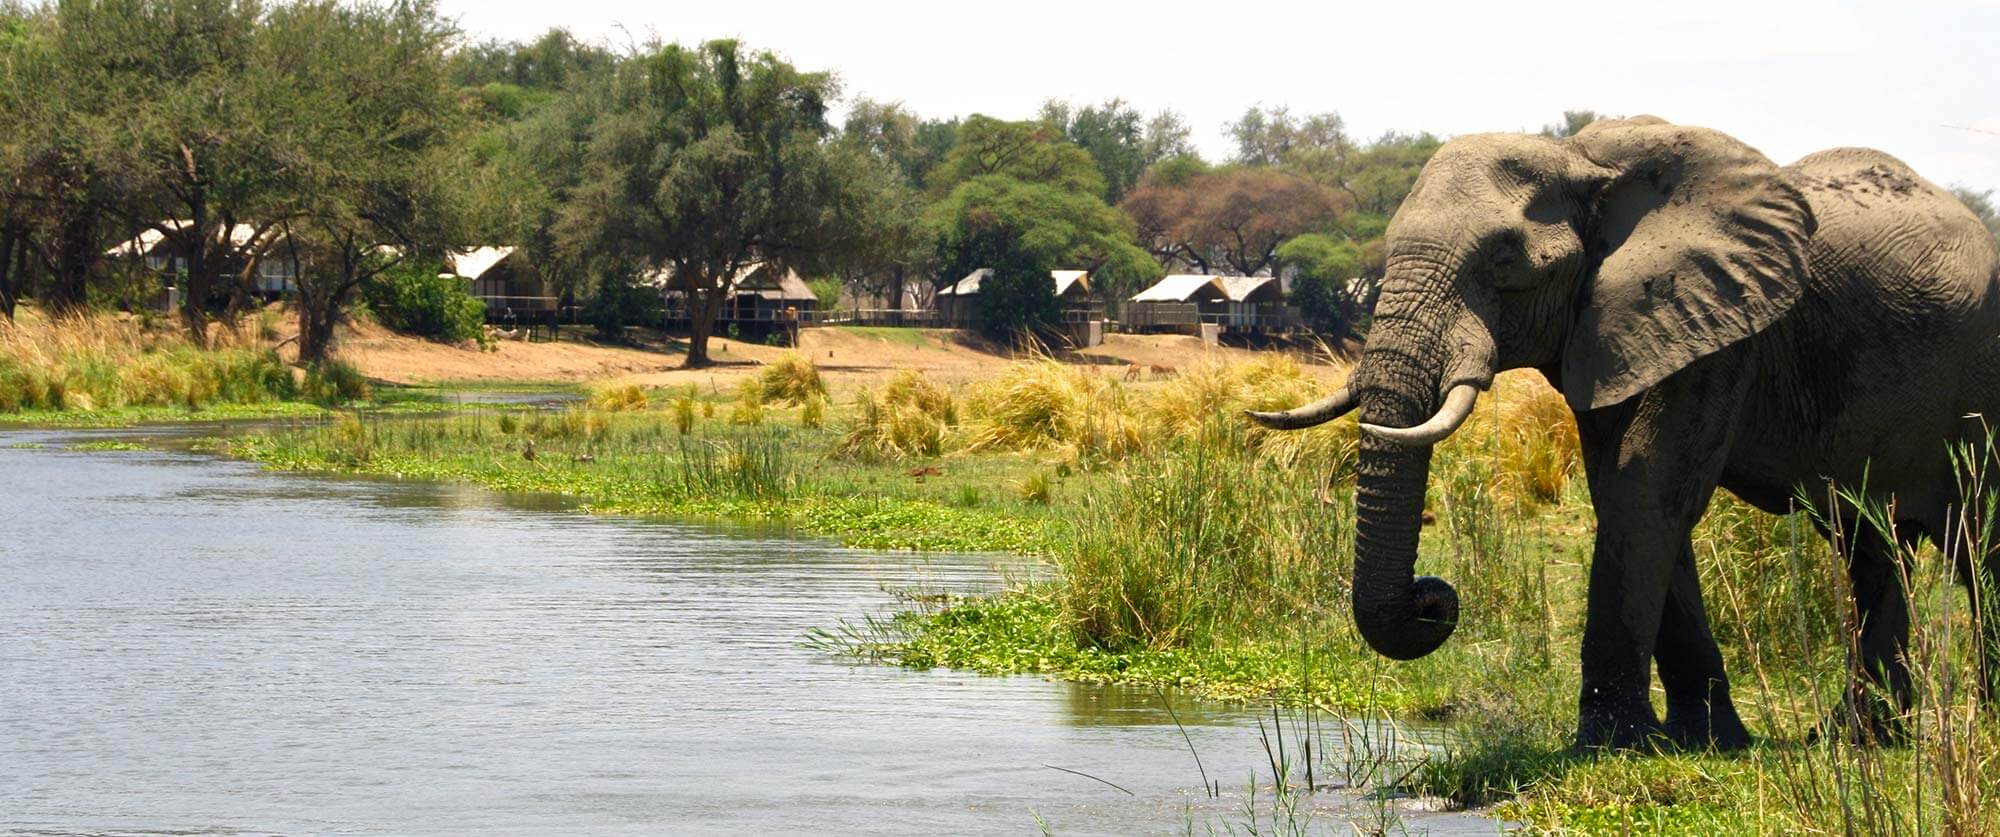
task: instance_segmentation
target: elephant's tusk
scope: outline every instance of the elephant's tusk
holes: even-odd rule
[[[1353,410],[1358,402],[1349,387],[1344,386],[1327,397],[1313,403],[1289,410],[1272,412],[1246,411],[1247,416],[1265,427],[1282,430],[1294,430],[1315,426],[1338,418]]]
[[[1443,405],[1433,417],[1419,425],[1407,428],[1393,428],[1365,423],[1361,425],[1362,430],[1382,439],[1406,446],[1419,447],[1432,445],[1448,437],[1459,428],[1472,412],[1480,391],[1477,386],[1467,383],[1455,385],[1448,394]]]

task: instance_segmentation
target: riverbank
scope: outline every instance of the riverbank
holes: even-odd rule
[[[910,374],[843,394],[807,386],[792,405],[776,399],[790,374],[744,376],[736,387],[605,388],[587,404],[554,413],[474,414],[421,422],[363,416],[297,426],[237,442],[233,452],[275,467],[438,479],[580,497],[593,511],[760,520],[858,545],[1041,555],[1046,564],[999,595],[972,599],[914,590],[902,616],[830,626],[811,637],[821,647],[887,662],[1142,685],[1171,684],[1219,698],[1270,699],[1355,716],[1452,723],[1457,742],[1441,754],[1399,755],[1380,783],[1466,805],[1498,804],[1506,817],[1549,829],[1742,832],[1827,829],[1830,814],[1860,830],[1989,827],[1993,815],[1950,791],[1999,783],[1993,721],[1973,708],[1965,607],[1934,560],[1912,562],[1918,635],[1944,637],[1917,666],[1922,708],[1911,749],[1850,745],[1842,735],[1799,744],[1840,703],[1849,616],[1839,563],[1802,518],[1771,518],[1721,497],[1697,533],[1697,560],[1745,721],[1772,740],[1742,755],[1568,757],[1590,529],[1587,493],[1575,479],[1575,438],[1559,400],[1534,378],[1506,375],[1466,428],[1436,450],[1419,568],[1457,583],[1465,604],[1458,632],[1442,650],[1414,663],[1388,663],[1359,643],[1347,618],[1354,425],[1350,419],[1300,434],[1273,434],[1242,425],[1239,410],[1295,405],[1321,389],[1329,375],[1271,356],[1247,363],[1194,365],[1149,382],[1045,360],[1008,365],[988,379],[946,388]]]

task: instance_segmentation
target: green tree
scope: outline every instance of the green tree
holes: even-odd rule
[[[923,220],[924,204],[892,154],[849,133],[836,148],[829,149],[829,160],[839,180],[846,184],[828,210],[830,235],[820,251],[807,260],[808,268],[839,277],[842,284],[862,295],[878,296],[890,306],[900,308],[910,285],[932,269],[935,251]],[[837,300],[822,296],[822,306],[832,306]]]
[[[841,135],[844,142],[892,163],[910,185],[919,189],[923,188],[931,172],[941,164],[956,142],[957,120],[925,120],[908,111],[903,105],[861,98],[851,104]]]
[[[1093,160],[1106,185],[1105,199],[1115,204],[1137,183],[1148,168],[1166,157],[1191,154],[1190,131],[1183,120],[1174,111],[1164,111],[1148,120],[1124,100],[1115,98],[1098,105],[1088,105],[1078,108],[1059,100],[1051,100],[1042,105],[1041,118],[1071,143],[1084,150]]]
[[[106,211],[127,199],[134,178],[106,153],[117,147],[113,112],[124,105],[123,92],[114,90],[102,57],[102,42],[124,21],[86,4],[31,10],[9,5],[0,16],[0,115],[10,127],[0,138],[0,249],[6,309],[28,289],[31,276],[41,279],[33,292],[46,307],[59,313],[77,310],[86,304],[90,280],[98,271],[110,235],[124,224],[107,222]]]
[[[708,343],[729,282],[745,268],[760,261],[786,264],[810,258],[834,236],[826,210],[847,186],[829,160],[827,103],[837,91],[831,75],[799,71],[769,52],[751,52],[733,40],[717,40],[692,48],[670,44],[622,65],[588,123],[579,183],[565,195],[556,229],[558,240],[573,253],[593,253],[665,273],[672,286],[686,294],[692,323],[687,365],[709,364]]]
[[[1332,112],[1295,117],[1286,106],[1268,108],[1253,106],[1227,129],[1237,148],[1235,163],[1248,166],[1276,166],[1285,164],[1296,154],[1307,152],[1338,152],[1350,147],[1342,117]]]
[[[1542,135],[1559,139],[1573,136],[1592,123],[1605,117],[1592,110],[1564,110],[1561,121],[1543,126],[1540,131]]]
[[[66,66],[116,97],[84,100],[75,107],[81,118],[107,126],[84,154],[98,168],[132,179],[134,196],[102,207],[119,215],[128,229],[151,229],[181,258],[184,293],[182,315],[192,340],[205,344],[211,308],[221,300],[244,304],[258,263],[309,199],[314,159],[301,126],[321,117],[311,109],[322,96],[292,86],[286,76],[293,63],[312,60],[309,55],[283,51],[265,35],[266,6],[254,0],[72,0],[56,7],[57,50]]]
[[[436,12],[432,0],[409,0],[388,5],[352,5],[331,0],[305,0],[273,10],[263,35],[272,56],[294,56],[271,64],[270,80],[295,91],[292,127],[303,194],[294,199],[283,225],[285,246],[301,249],[303,266],[294,294],[299,320],[299,353],[302,361],[315,362],[329,357],[336,329],[362,284],[409,261],[438,257],[460,237],[458,199],[451,189],[461,181],[463,121],[445,71],[445,46],[456,33]]]
[[[991,268],[1010,277],[1032,275],[1038,278],[1028,284],[1053,295],[1050,269],[1088,269],[1099,292],[1113,298],[1158,278],[1161,268],[1145,251],[1133,243],[1130,221],[1092,194],[1063,188],[1055,184],[1027,182],[1005,175],[984,175],[961,184],[929,211],[943,277],[955,279],[980,268]],[[1006,332],[1040,324],[1031,314],[1048,310],[1037,304],[1023,304],[1026,323],[1000,323],[997,327]],[[1033,290],[1023,290],[1022,298],[1033,299]],[[981,297],[987,295],[986,285],[982,282]]]
[[[1376,286],[1364,277],[1365,256],[1361,247],[1352,241],[1321,233],[1314,233],[1291,238],[1277,249],[1277,258],[1282,267],[1293,272],[1291,296],[1308,328],[1323,336],[1338,339],[1358,330],[1374,302]]]
[[[1055,127],[1043,121],[1008,122],[976,114],[965,121],[957,130],[957,143],[930,180],[930,188],[939,195],[960,184],[982,176],[1001,175],[1026,183],[1042,184],[1103,199],[1106,183],[1089,153],[1064,139]]]
[[[1269,167],[1236,166],[1193,176],[1173,185],[1148,181],[1128,195],[1122,209],[1136,221],[1143,244],[1164,262],[1185,264],[1202,273],[1253,275],[1275,268],[1279,244],[1302,234],[1333,229],[1347,206],[1336,192],[1297,175]]]

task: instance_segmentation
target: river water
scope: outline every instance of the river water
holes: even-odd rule
[[[728,833],[1037,833],[1120,834],[1242,829],[1249,782],[1257,775],[1259,816],[1268,818],[1272,771],[1256,725],[1270,713],[1175,699],[1178,725],[1152,692],[861,664],[801,644],[807,630],[894,608],[894,588],[976,591],[998,583],[993,557],[883,553],[664,522],[579,516],[559,501],[432,484],[261,473],[254,465],[175,451],[87,452],[65,446],[105,434],[31,430],[0,433],[0,830],[21,833]],[[1306,798],[1317,828],[1340,834],[1374,807],[1329,791]],[[1415,829],[1492,833],[1496,826],[1478,818],[1404,814]],[[1222,784],[1220,799],[1202,791],[1203,773]]]

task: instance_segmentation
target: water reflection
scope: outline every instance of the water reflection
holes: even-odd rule
[[[1266,768],[1252,712],[1176,699],[1177,726],[1151,691],[852,664],[799,645],[805,630],[894,606],[889,589],[988,590],[997,582],[992,558],[851,551],[818,541],[748,537],[714,528],[574,515],[563,501],[406,482],[295,477],[180,452],[76,452],[56,447],[91,435],[38,431],[0,434],[0,650],[0,831],[471,833],[1034,833],[1039,815],[1059,834],[1170,831],[1238,807],[1247,778]],[[1215,801],[1202,794],[1191,746],[1229,794]],[[1325,793],[1312,804],[1337,808],[1343,800]]]

